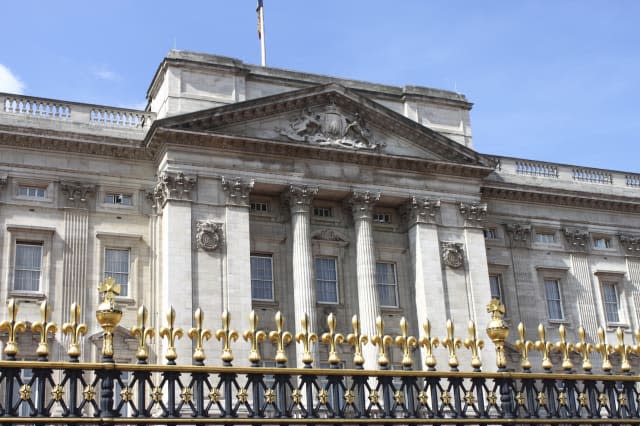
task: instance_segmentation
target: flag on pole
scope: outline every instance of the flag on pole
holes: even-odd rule
[[[257,0],[257,6],[256,10],[257,14],[257,24],[258,38],[261,39],[263,38],[263,30],[264,26],[263,17],[263,1],[261,0]]]

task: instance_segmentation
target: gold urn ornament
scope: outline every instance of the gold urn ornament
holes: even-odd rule
[[[115,302],[115,296],[119,295],[121,290],[120,285],[111,277],[107,277],[98,287],[98,291],[103,294],[103,300],[99,305],[96,311],[96,318],[98,322],[103,329],[104,333],[104,338],[102,352],[103,362],[113,362],[114,349],[113,348],[113,332],[120,322],[122,318],[122,310],[116,309]]]
[[[491,319],[487,326],[486,331],[488,336],[494,344],[496,349],[496,364],[499,370],[506,368],[505,341],[509,333],[509,328],[505,323],[503,317],[505,313],[505,307],[499,299],[492,299],[487,306],[487,312],[491,314]]]

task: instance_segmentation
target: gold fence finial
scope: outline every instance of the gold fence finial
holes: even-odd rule
[[[387,347],[392,344],[393,340],[391,336],[384,334],[384,324],[383,320],[381,316],[377,316],[376,321],[376,335],[372,337],[371,342],[374,345],[378,347],[378,355],[377,362],[380,367],[384,369],[388,368],[389,360],[387,353]]]
[[[6,330],[8,334],[7,342],[4,349],[4,352],[10,360],[14,360],[19,351],[16,339],[18,333],[26,331],[26,324],[21,321],[17,321],[18,303],[12,298],[7,302],[8,318],[0,323],[0,331]]]
[[[285,348],[293,339],[292,333],[284,330],[284,317],[280,311],[275,313],[275,320],[276,330],[270,331],[269,336],[270,340],[276,343],[276,353],[275,360],[278,365],[282,367],[286,365],[288,359]]]
[[[520,360],[521,358],[520,366],[525,370],[531,370],[532,365],[528,357],[529,351],[534,348],[534,344],[532,341],[526,340],[525,333],[526,335],[526,330],[524,325],[521,321],[516,329],[518,329],[519,339],[515,343],[515,347],[520,353]]]
[[[553,366],[549,358],[550,352],[553,348],[553,343],[546,341],[546,333],[544,325],[541,322],[538,327],[539,340],[535,341],[535,347],[542,355],[542,368],[546,370],[550,370]]]
[[[103,337],[102,358],[103,362],[113,362],[114,349],[113,344],[113,332],[120,322],[122,318],[122,311],[116,308],[115,301],[115,296],[120,295],[120,285],[111,277],[107,277],[103,282],[98,285],[98,291],[103,294],[103,300],[98,306],[96,313],[96,318],[98,322],[103,329]]]
[[[584,328],[581,324],[578,329],[578,337],[579,341],[575,345],[575,349],[582,357],[582,369],[588,372],[592,370],[592,364],[590,359],[590,355],[594,349],[593,344],[586,341],[586,333]]]
[[[633,345],[632,350],[636,355],[640,355],[640,328],[636,328],[634,331],[635,344]]]
[[[46,360],[49,354],[49,349],[47,337],[49,333],[54,335],[57,331],[57,324],[49,322],[51,311],[49,304],[45,299],[40,305],[40,321],[34,322],[31,328],[33,331],[40,334],[40,339],[36,350],[36,354],[40,360]]]
[[[253,309],[249,314],[249,323],[250,329],[245,331],[243,335],[244,340],[250,342],[250,350],[248,359],[253,366],[257,366],[261,359],[258,347],[258,344],[267,338],[266,332],[258,329],[259,318]]]
[[[222,328],[217,330],[215,334],[217,340],[223,342],[223,347],[221,357],[222,362],[226,366],[231,366],[231,362],[233,361],[233,355],[232,350],[230,346],[231,341],[237,341],[239,334],[234,330],[230,329],[230,313],[226,310],[221,314]]]
[[[362,355],[362,346],[368,343],[368,336],[364,335],[361,335],[361,329],[360,322],[357,315],[353,315],[351,323],[353,332],[348,334],[346,339],[349,344],[352,345],[354,354],[353,358],[353,362],[356,368],[361,369],[365,361]]]
[[[598,342],[595,346],[595,351],[601,356],[602,360],[602,365],[601,367],[603,371],[607,372],[611,371],[612,367],[609,356],[613,349],[611,345],[607,341],[606,335],[604,329],[600,326],[597,331],[598,337]]]
[[[81,307],[76,303],[72,303],[70,310],[70,321],[63,324],[62,330],[65,335],[70,335],[70,344],[67,353],[72,360],[76,361],[81,354],[80,345],[80,341],[83,335],[87,333],[88,329],[87,325],[83,323],[80,323],[81,319]]]
[[[130,330],[131,335],[137,337],[138,346],[137,347],[136,357],[140,363],[145,363],[149,355],[146,342],[146,339],[153,339],[155,335],[155,329],[147,327],[148,315],[148,310],[143,304],[137,309],[137,325],[132,327]]]
[[[555,348],[562,354],[562,368],[567,371],[573,370],[573,365],[570,357],[571,353],[574,349],[574,345],[572,343],[568,343],[566,337],[566,331],[565,326],[561,324],[558,329],[560,340],[555,344]]]
[[[302,331],[296,334],[296,341],[303,344],[303,352],[302,361],[306,369],[311,367],[314,360],[312,352],[312,347],[314,342],[317,342],[318,338],[316,333],[310,332],[309,327],[310,329],[309,317],[307,313],[304,313],[303,317],[300,322],[302,327]]]
[[[166,315],[167,325],[160,329],[159,336],[167,339],[167,349],[165,355],[165,357],[170,365],[174,365],[178,355],[177,354],[175,343],[177,339],[182,338],[184,334],[182,328],[175,328],[176,313],[174,307],[169,305],[169,309]]]
[[[624,332],[621,327],[617,327],[616,332],[616,336],[617,342],[613,348],[614,352],[620,354],[621,364],[621,370],[625,373],[631,372],[631,366],[629,362],[628,356],[632,351],[632,347],[625,344],[624,339]]]
[[[471,365],[474,370],[479,371],[482,365],[482,362],[480,356],[480,352],[484,347],[484,341],[477,338],[476,324],[472,321],[469,321],[468,326],[468,331],[469,335],[464,341],[464,346],[471,351]]]
[[[428,319],[423,323],[423,328],[424,334],[419,340],[419,345],[425,348],[425,364],[429,370],[434,371],[437,361],[433,353],[433,349],[439,345],[439,338],[431,336],[431,325]]]
[[[507,367],[506,366],[505,342],[509,332],[509,328],[504,321],[503,317],[506,311],[503,303],[497,299],[491,299],[487,307],[487,312],[491,314],[491,319],[486,329],[487,334],[494,344],[496,352],[496,364],[500,372]]]
[[[327,318],[327,324],[329,331],[322,334],[322,343],[329,345],[329,354],[328,361],[330,366],[334,367],[340,364],[341,360],[337,352],[337,346],[344,342],[344,336],[341,334],[336,332],[337,319],[334,313],[330,313]]]
[[[456,350],[462,346],[462,342],[460,338],[455,337],[455,332],[454,323],[448,318],[446,325],[447,336],[441,339],[442,346],[449,350],[449,359],[448,363],[452,370],[457,370],[459,363],[458,358],[456,352]]]
[[[400,347],[402,351],[403,355],[401,363],[403,367],[409,369],[412,367],[413,361],[411,355],[411,350],[417,346],[417,339],[413,336],[408,335],[408,324],[406,318],[402,317],[399,324],[400,325],[401,335],[395,337],[395,341],[396,345]]]
[[[188,335],[195,344],[195,348],[192,357],[196,364],[202,365],[206,357],[203,345],[205,340],[209,340],[212,338],[212,334],[209,329],[203,328],[204,314],[201,308],[197,308],[194,314],[195,327],[189,329]]]

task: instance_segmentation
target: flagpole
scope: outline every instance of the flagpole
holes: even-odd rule
[[[258,33],[261,43],[261,64],[264,68],[266,65],[266,53],[265,36],[264,13],[263,0],[258,0],[257,10],[258,14]]]

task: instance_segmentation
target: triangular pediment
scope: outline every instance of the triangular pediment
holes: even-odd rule
[[[276,142],[294,143],[339,150],[365,152],[396,156],[483,166],[489,165],[483,156],[435,131],[421,125],[351,90],[336,84],[328,84],[289,92],[159,120],[154,124],[159,128],[204,132]]]

